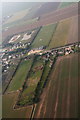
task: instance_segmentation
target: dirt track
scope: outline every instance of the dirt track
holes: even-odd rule
[[[54,23],[67,18],[78,15],[78,4],[74,4],[74,5],[68,7],[60,10],[58,10],[55,12],[49,14],[41,17],[41,19],[33,24],[32,24],[25,26],[21,27],[21,26],[16,28],[12,28],[3,33],[3,40],[8,36],[13,34],[17,34],[16,33],[28,30],[41,26],[48,25],[46,24]]]

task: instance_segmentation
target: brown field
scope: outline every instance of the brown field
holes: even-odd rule
[[[79,114],[78,113],[78,61],[77,63],[78,59],[78,54],[75,54],[71,55],[59,57],[54,67],[53,69],[52,67],[51,75],[50,73],[49,79],[42,95],[41,94],[41,99],[39,103],[36,106],[36,108],[34,114],[34,118],[77,118]]]
[[[15,104],[19,93],[17,92],[16,92],[9,94],[5,94],[2,99],[3,104],[2,105],[2,111],[3,115],[2,113],[3,118],[30,118],[30,117],[32,110],[32,106],[25,107],[17,109],[13,109],[13,108]]]
[[[25,25],[17,27],[18,28],[13,27],[13,28],[6,30],[8,31],[3,32],[3,40],[5,40],[5,38],[9,35],[13,34],[14,32],[14,34],[20,32],[27,30],[29,30],[37,27],[42,26],[53,23],[58,22],[61,20],[68,18],[73,16],[78,15],[78,5],[76,4],[73,5],[68,7],[60,10],[55,11],[57,12],[53,12],[50,14],[45,15],[47,16],[40,17],[42,18],[38,21],[29,25]]]

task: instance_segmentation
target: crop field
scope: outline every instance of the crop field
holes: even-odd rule
[[[67,44],[67,41],[69,33],[70,26],[72,19],[67,19],[65,20],[64,20],[60,22],[59,23],[54,34],[52,39],[50,43],[48,48],[51,49],[49,48],[53,48],[63,46]]]
[[[5,94],[2,99],[3,103],[2,104],[2,114],[3,118],[30,118],[31,112],[32,110],[32,106],[24,107],[26,108],[17,109],[13,109],[14,106],[18,96],[18,92],[16,92],[9,94]]]
[[[37,20],[37,18],[33,18],[35,19],[26,20],[22,20],[24,21],[20,20],[10,23],[4,24],[2,27],[3,30],[7,29],[5,28],[7,27],[12,28],[22,26],[32,24],[36,22]]]
[[[32,45],[32,48],[37,48],[43,46],[48,46],[50,40],[52,36],[54,31],[55,31],[56,25],[57,24],[51,24],[43,27],[42,28],[35,39]]]
[[[8,31],[3,32],[3,40],[8,36],[14,33],[15,34],[18,32],[20,32],[32,29],[45,25],[52,24],[50,23],[55,23],[64,19],[74,16],[78,15],[78,3],[77,3],[73,5],[72,5],[67,8],[67,7],[63,9],[58,10],[49,14],[45,16],[40,18],[40,20],[34,23],[29,25],[25,25],[17,27],[12,28],[7,30]]]
[[[21,19],[25,16],[26,16],[27,13],[28,15],[29,9],[25,9],[27,10],[23,10],[15,13],[15,15],[14,13],[12,17],[5,22],[5,24],[11,23]]]
[[[64,8],[69,6],[73,4],[75,2],[61,2],[59,9],[60,8]]]
[[[50,73],[48,81],[46,86],[44,90],[42,95],[41,96],[41,100],[36,106],[34,117],[35,118],[78,118],[78,61],[77,63],[78,59],[78,53],[77,55],[76,53],[71,55],[59,57],[56,62],[54,67],[52,69],[51,73]]]
[[[43,60],[38,57],[35,59],[35,61],[31,69],[29,77],[28,77],[26,85],[27,85],[27,89],[26,87],[23,92],[19,101],[20,106],[21,105],[24,105],[28,103],[28,104],[31,103],[32,98],[34,97],[34,93],[38,83],[41,77],[43,70],[44,63]]]
[[[21,87],[22,89],[22,86],[29,71],[32,63],[32,59],[25,59],[27,60],[23,60],[20,64],[19,67],[16,72],[16,73],[13,78],[9,86],[7,91],[10,92],[11,91],[15,91],[20,89]]]
[[[70,29],[68,37],[67,43],[71,43],[78,42],[78,16],[74,16],[73,18],[72,16],[71,26],[70,24]]]
[[[42,15],[49,14],[50,12],[54,12],[58,9],[60,2],[51,2],[47,3],[47,1],[44,5],[44,2],[42,5],[37,11],[35,15],[35,17],[40,16],[44,16]]]

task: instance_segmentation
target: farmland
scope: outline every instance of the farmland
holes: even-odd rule
[[[2,91],[4,92],[7,86],[13,75],[15,71],[17,66],[20,61],[21,60],[17,59],[14,61],[14,60],[12,61],[16,63],[14,64],[12,64],[6,73],[2,74]]]
[[[57,10],[60,4],[60,2],[52,2],[48,3],[43,4],[45,3],[43,3],[41,7],[40,5],[40,7],[37,11],[34,16],[37,17],[37,16],[41,16],[47,14],[51,12],[53,12]]]
[[[3,114],[2,117],[6,119],[9,118],[14,118],[21,119],[23,118],[32,120],[36,118],[54,118],[52,119],[59,118],[78,118],[80,115],[80,106],[78,102],[80,100],[79,93],[79,88],[80,84],[79,79],[80,77],[79,72],[79,67],[80,43],[78,40],[78,7],[78,3],[73,4],[72,2],[70,3],[57,2],[49,3],[39,2],[41,3],[35,3],[30,5],[31,7],[25,8],[21,7],[22,11],[10,11],[9,17],[7,14],[3,18],[2,22],[3,24],[3,44],[2,42],[0,53],[2,61],[2,82],[3,86],[2,101],[2,110]]]
[[[21,26],[26,25],[32,24],[36,22],[37,22],[37,18],[33,18],[35,19],[23,20],[25,21],[20,20],[12,22],[13,23],[8,23],[3,25],[3,31],[5,31],[6,27],[10,26],[9,27],[9,29],[12,28]]]
[[[28,14],[29,9],[25,9],[27,10],[24,10],[17,12],[9,19],[4,23],[6,24],[11,23],[21,19],[25,16],[27,15],[25,14]]]
[[[57,22],[64,19],[74,16],[76,16],[78,13],[78,5],[76,2],[74,5],[70,6],[67,8],[67,7],[63,9],[58,10],[54,12],[52,12],[46,15],[42,16],[41,16],[40,20],[30,25],[26,25],[20,26],[16,28],[16,27],[6,30],[8,31],[3,32],[3,40],[4,40],[6,36],[7,38],[7,36],[12,34],[13,33],[21,32],[27,30],[28,30],[39,27],[40,26],[46,25]]]
[[[2,107],[2,111],[3,109],[2,114],[3,118],[30,118],[30,115],[32,110],[32,106],[28,106],[27,108],[17,109],[18,110],[13,109],[15,103],[17,99],[19,93],[17,92],[16,92],[9,94],[5,94],[2,99],[3,102]]]
[[[59,5],[60,10],[62,8],[68,7],[70,5],[74,4],[74,2],[61,2],[60,7]]]
[[[75,118],[79,117],[78,116],[78,64],[77,62],[78,58],[78,54],[71,54],[73,55],[69,55],[65,57],[66,56],[59,57],[56,63],[54,68],[52,70],[49,77],[49,80],[43,93],[41,97],[41,101],[37,104],[35,112],[34,118],[72,118],[70,117]]]
[[[58,47],[61,46],[65,46],[63,45],[67,44],[67,40],[69,32],[70,24],[72,20],[70,18],[65,20],[64,20],[60,22],[59,23],[54,34],[52,39],[49,45],[49,49],[52,48]]]
[[[15,75],[12,80],[9,86],[7,92],[8,90],[8,92],[17,90],[21,88],[22,88],[22,86],[28,73],[28,72],[30,69],[32,61],[32,59],[27,59],[29,60],[23,60],[20,64],[18,70],[17,70]]]
[[[76,16],[74,17],[72,17],[72,21],[70,27],[70,29],[67,41],[68,45],[70,43],[78,42],[78,17]]]
[[[40,79],[43,71],[43,67],[44,63],[43,60],[38,57],[36,57],[33,65],[29,74],[29,77],[27,79],[26,85],[24,90],[23,91],[19,101],[19,104],[22,105],[31,104],[33,101],[32,100],[34,97],[35,90]]]
[[[32,48],[37,48],[43,46],[48,46],[50,40],[51,40],[54,30],[55,32],[56,26],[58,24],[51,24],[43,27],[42,28],[35,39],[32,45]]]

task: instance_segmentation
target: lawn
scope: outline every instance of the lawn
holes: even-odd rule
[[[18,95],[18,94],[19,93],[15,92],[10,94],[5,94],[2,99],[3,99],[2,108],[2,114],[3,118],[30,118],[31,113],[32,109],[32,106],[24,107],[26,108],[16,109],[14,111],[13,107],[17,99]]]
[[[18,89],[22,88],[22,86],[25,80],[26,76],[27,76],[30,69],[32,63],[32,59],[28,59],[26,60],[22,60],[22,61],[19,66],[18,70],[17,70],[15,75],[12,80],[9,86],[7,91],[10,92],[11,91],[20,90]]]
[[[32,47],[33,48],[37,48],[43,46],[48,46],[49,43],[52,37],[54,30],[55,32],[56,26],[58,24],[52,24],[42,27],[40,31],[32,44],[31,48]]]
[[[78,59],[78,53],[77,55],[76,53],[71,55],[59,57],[55,64],[55,65],[52,69],[51,73],[50,73],[46,87],[44,90],[44,91],[41,97],[41,101],[38,104],[36,108],[35,114],[34,117],[37,118],[78,118],[79,113],[78,110],[78,61],[77,63]]]
[[[59,23],[54,34],[52,39],[49,45],[48,49],[58,47],[63,46],[67,44],[68,34],[69,36],[69,31],[70,27],[71,19],[68,19],[64,20],[60,22]]]

